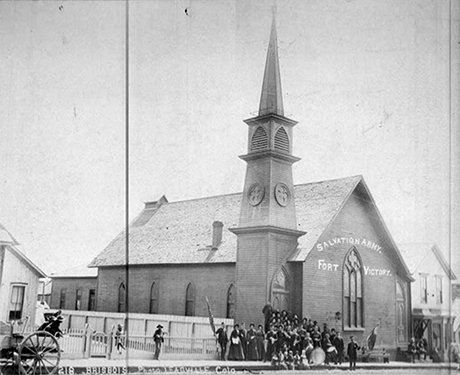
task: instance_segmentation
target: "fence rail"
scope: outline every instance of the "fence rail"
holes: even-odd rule
[[[162,356],[166,356],[170,357],[175,356],[181,357],[185,354],[189,359],[192,354],[200,358],[212,358],[217,354],[216,340],[213,338],[199,338],[177,337],[165,337],[162,347]],[[120,339],[124,346],[130,350],[130,353],[141,352],[153,354],[155,348],[155,344],[152,336],[138,335],[129,335],[127,340],[123,334]],[[112,343],[114,339],[112,335]]]
[[[91,326],[86,325],[84,329],[63,329],[63,336],[58,339],[62,358],[74,359],[94,357],[104,357],[109,359],[113,359],[124,356],[126,353],[118,354],[115,345],[115,330],[113,326],[112,332],[108,333],[93,330]],[[162,358],[170,359],[186,357],[192,359],[212,359],[217,357],[217,350],[215,338],[211,337],[198,338],[165,336],[161,354]],[[155,350],[155,344],[152,336],[142,335],[139,334],[129,335],[124,334],[118,337],[128,351],[131,358],[152,358]],[[26,327],[23,331],[24,337],[36,331],[34,327]]]

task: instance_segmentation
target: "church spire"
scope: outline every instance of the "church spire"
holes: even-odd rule
[[[265,68],[259,110],[259,115],[276,114],[284,116],[284,112],[281,87],[281,83],[279,65],[276,28],[275,13],[273,13],[273,16],[269,43],[268,48]]]

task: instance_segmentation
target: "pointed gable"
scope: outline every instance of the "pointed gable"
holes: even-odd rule
[[[295,201],[297,216],[298,228],[307,232],[305,235],[300,237],[298,241],[299,245],[296,254],[292,257],[291,261],[304,261],[318,240],[339,212],[347,199],[361,179],[361,175],[346,178],[307,184],[297,185],[295,191]]]
[[[300,238],[298,251],[292,256],[291,261],[305,261],[310,253],[329,230],[336,224],[340,215],[345,215],[344,210],[347,204],[350,205],[352,200],[359,200],[364,207],[363,211],[355,214],[359,216],[359,221],[363,222],[367,221],[378,234],[387,251],[387,255],[394,263],[398,272],[409,280],[413,280],[401,254],[386,225],[362,176],[356,176],[354,178],[326,181],[315,187],[318,191],[306,192],[304,197],[296,195],[296,202],[298,209],[298,220],[300,227],[307,231],[306,235]],[[369,247],[378,248],[377,244],[363,237],[358,232],[352,236],[354,243],[365,240]],[[341,216],[341,220],[353,220],[352,216],[346,219]]]
[[[404,259],[405,260],[412,275],[416,274],[416,273],[425,271],[424,267],[429,263],[431,269],[435,272],[435,264],[432,262],[437,262],[450,280],[456,280],[457,278],[455,274],[451,268],[437,245],[432,243],[401,243],[403,244],[398,244],[398,246]]]
[[[16,240],[6,228],[1,224],[0,225],[0,245],[19,245],[19,244]]]

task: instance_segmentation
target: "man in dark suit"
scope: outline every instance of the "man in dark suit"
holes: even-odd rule
[[[336,347],[337,353],[337,360],[339,364],[342,364],[344,353],[344,342],[342,337],[341,336],[340,332],[337,332],[337,334],[334,341],[334,346]]]
[[[221,349],[221,360],[225,360],[225,357],[226,349],[228,341],[228,337],[226,331],[224,322],[222,322],[220,327],[216,332],[217,339]]]
[[[357,356],[359,348],[358,344],[354,341],[354,337],[350,335],[350,342],[347,349],[347,354],[349,358],[350,370],[356,371],[356,364]]]
[[[161,350],[162,343],[164,342],[164,332],[162,331],[163,327],[162,325],[158,325],[156,330],[155,330],[153,338],[155,343],[155,351],[154,358],[155,360],[159,360],[159,357]]]

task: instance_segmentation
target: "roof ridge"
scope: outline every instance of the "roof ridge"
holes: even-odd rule
[[[165,203],[165,205],[169,205],[179,203],[188,202],[193,201],[210,199],[222,197],[235,195],[239,195],[243,193],[244,192],[239,192],[235,193],[230,193],[218,195],[209,196],[205,197],[200,197],[188,199],[184,199],[176,201],[173,201]]]
[[[218,194],[210,196],[199,197],[187,199],[183,199],[175,201],[169,201],[164,204],[169,205],[173,204],[193,201],[210,199],[223,197],[235,195],[239,195],[243,194],[243,190],[239,192],[222,194]],[[345,177],[326,180],[307,182],[305,183],[295,184],[294,187],[303,186],[322,183],[329,182],[352,179],[357,178],[362,178],[362,175],[354,175]]]
[[[326,180],[318,181],[303,183],[299,184],[295,184],[294,187],[300,186],[304,186],[309,185],[321,183],[330,182],[344,180],[349,180],[357,178],[363,178],[363,176],[361,175],[352,175],[354,176],[349,176],[341,178],[338,178]]]

